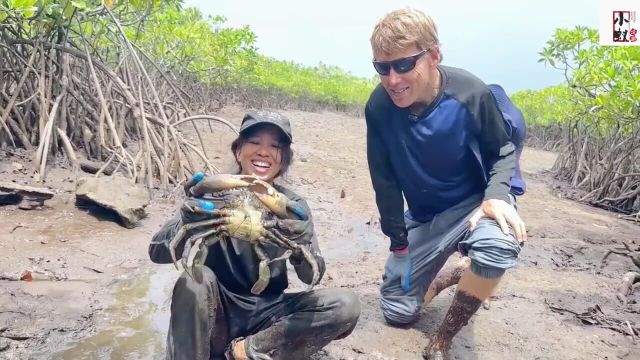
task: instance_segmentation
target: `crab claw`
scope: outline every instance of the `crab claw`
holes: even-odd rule
[[[256,177],[249,175],[241,175],[219,174],[220,175],[207,176],[203,178],[194,185],[189,190],[191,196],[198,197],[202,196],[207,193],[211,193],[243,187],[247,187],[253,184],[257,179]]]
[[[205,175],[202,171],[198,171],[192,175],[191,179],[185,183],[184,188],[185,193],[188,197],[190,194],[190,189],[199,182],[203,179],[204,179]]]
[[[308,217],[302,207],[295,202],[289,199],[283,194],[279,192],[271,185],[261,180],[256,180],[250,188],[265,206],[275,214],[281,218],[294,218],[296,217],[305,221]]]

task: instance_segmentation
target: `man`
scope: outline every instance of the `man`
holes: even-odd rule
[[[367,156],[383,233],[391,239],[390,254],[386,263],[381,290],[381,308],[386,321],[392,325],[405,325],[415,320],[423,303],[427,303],[444,288],[458,283],[457,292],[442,324],[422,352],[425,359],[447,359],[452,339],[494,290],[506,269],[513,267],[526,236],[525,226],[511,202],[510,182],[515,170],[516,156],[509,129],[487,86],[465,70],[440,65],[442,57],[436,27],[432,19],[420,11],[407,9],[390,12],[375,26],[370,40],[374,58],[373,64],[382,82],[371,94],[365,110],[367,129]],[[453,269],[440,270],[456,249],[469,258]],[[409,209],[404,215],[404,197]]]

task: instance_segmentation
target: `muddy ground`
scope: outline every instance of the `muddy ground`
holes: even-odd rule
[[[176,202],[157,196],[147,208],[149,215],[136,229],[128,229],[89,208],[74,205],[74,177],[68,168],[53,167],[45,185],[57,193],[42,209],[26,211],[12,206],[0,207],[0,274],[33,271],[37,279],[31,282],[0,280],[0,359],[161,359],[168,320],[169,293],[179,272],[171,265],[154,265],[147,258],[147,247],[151,236],[176,209]],[[526,148],[522,163],[529,189],[520,200],[520,209],[530,236],[516,268],[508,272],[487,309],[481,309],[454,341],[453,352],[457,359],[640,359],[640,347],[629,334],[629,326],[640,327],[639,288],[624,308],[615,298],[615,290],[624,272],[634,269],[630,259],[614,255],[601,270],[599,261],[607,250],[624,242],[636,247],[640,244],[640,227],[599,209],[582,205],[559,196],[544,171],[553,165],[554,154]],[[419,359],[428,335],[436,329],[447,309],[455,289],[445,291],[423,310],[421,320],[405,329],[386,326],[378,309],[378,290],[388,245],[380,231],[366,164],[363,119],[332,113],[286,112],[294,127],[296,161],[284,182],[307,198],[314,213],[318,235],[329,268],[320,286],[350,288],[358,294],[362,304],[362,314],[354,335],[328,345],[317,359]],[[0,179],[34,185],[28,154],[0,150]],[[214,125],[214,133],[207,133],[208,154],[222,170],[231,166],[228,148],[233,136],[228,129]],[[218,114],[238,125],[245,109],[229,106]],[[293,282],[291,292],[301,287],[299,282]],[[185,124],[184,131],[192,135],[191,127]]]

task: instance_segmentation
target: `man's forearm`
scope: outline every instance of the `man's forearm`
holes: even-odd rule
[[[390,238],[390,251],[401,249],[408,245],[407,234],[404,219],[404,214],[403,210],[404,206],[401,192],[399,198],[401,199],[394,199],[392,195],[388,194],[380,194],[380,196],[376,195],[376,199],[381,218],[380,219],[382,232]]]
[[[377,116],[378,112],[371,110],[371,103],[367,103],[365,110],[365,118],[367,125],[366,140],[367,138],[367,159],[373,188],[375,192],[377,206],[380,216],[381,228],[383,233],[391,239],[390,250],[396,250],[408,246],[407,233],[404,221],[404,199],[396,178],[391,162],[388,155],[385,151],[386,147],[380,135],[378,126],[383,123]]]
[[[493,164],[488,175],[489,176],[484,198],[485,200],[492,199],[497,199],[509,202],[510,182],[515,173],[516,163],[516,158],[515,147],[511,142],[507,142],[501,149],[498,157]]]
[[[487,174],[488,180],[484,199],[499,199],[509,202],[509,194],[511,177],[515,175],[516,160],[515,147],[511,140],[512,129],[501,112],[488,88],[483,95],[477,120],[480,131],[480,139],[481,151],[485,164],[488,168]]]
[[[375,135],[369,129],[367,148],[368,146],[368,160],[371,179],[376,198],[376,202],[380,217],[382,232],[391,239],[390,251],[405,247],[408,243],[406,237],[406,230],[404,220],[404,201],[402,193],[397,184],[387,156],[382,149],[382,145]]]

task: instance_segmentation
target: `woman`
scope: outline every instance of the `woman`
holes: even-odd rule
[[[170,326],[167,341],[167,359],[198,359],[221,358],[241,360],[246,359],[306,359],[332,341],[348,336],[354,329],[360,314],[360,304],[355,294],[345,289],[321,289],[297,293],[283,293],[288,286],[286,263],[282,261],[272,263],[269,285],[260,295],[253,295],[250,290],[258,278],[259,260],[249,242],[231,238],[220,241],[210,247],[204,265],[195,267],[193,278],[183,273],[175,285],[172,297]],[[239,136],[232,144],[231,149],[241,174],[254,176],[272,185],[291,200],[300,204],[308,215],[308,220],[279,220],[276,227],[284,236],[301,244],[307,244],[318,264],[321,277],[324,273],[325,265],[317,244],[309,208],[305,200],[291,191],[272,182],[287,171],[293,156],[291,148],[292,137],[289,120],[279,113],[261,111],[248,113],[243,119]],[[173,262],[167,245],[183,224],[204,219],[203,215],[191,211],[195,199],[187,198],[179,214],[154,235],[148,251],[152,262],[164,264]],[[298,254],[293,254],[289,259],[301,281],[310,284],[312,277],[310,265]],[[272,246],[264,246],[270,258],[281,256],[285,250]]]

